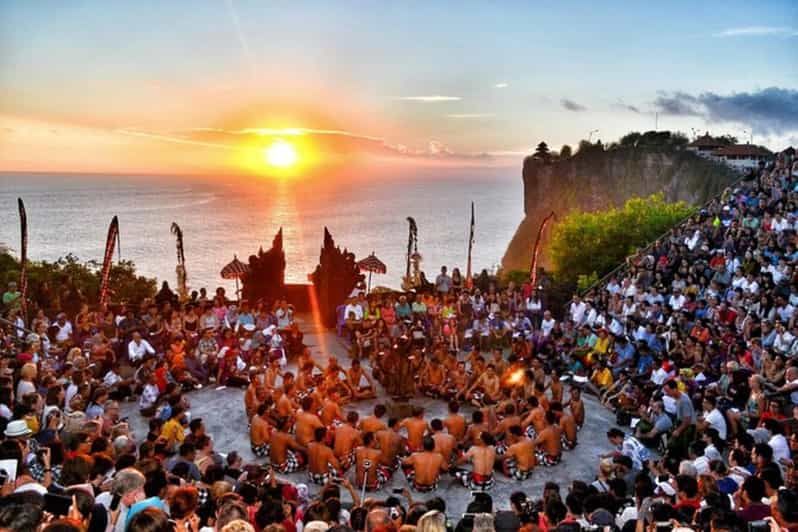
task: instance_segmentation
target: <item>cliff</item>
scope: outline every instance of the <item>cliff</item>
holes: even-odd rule
[[[529,270],[534,242],[542,219],[553,210],[557,216],[544,234],[540,264],[549,267],[546,244],[557,219],[562,219],[572,210],[593,211],[620,205],[632,196],[645,196],[662,191],[668,201],[682,200],[694,205],[701,205],[739,177],[737,173],[725,165],[700,157],[685,149],[667,146],[618,146],[606,151],[599,148],[582,151],[567,159],[546,163],[530,156],[525,159],[523,169],[525,215],[509,245],[502,260],[504,270]]]

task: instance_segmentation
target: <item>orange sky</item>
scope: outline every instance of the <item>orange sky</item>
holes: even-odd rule
[[[589,137],[612,142],[630,131],[657,129],[727,133],[780,149],[797,138],[794,44],[797,31],[783,21],[794,20],[795,2],[776,0],[765,7],[747,2],[714,1],[697,12],[687,0],[667,5],[617,3],[597,12],[588,1],[542,9],[532,2],[504,6],[477,2],[465,9],[451,2],[416,2],[384,10],[347,3],[262,2],[241,0],[180,2],[87,0],[79,2],[0,2],[0,171],[260,175],[269,171],[258,162],[264,148],[277,138],[295,140],[301,149],[299,174],[363,164],[375,168],[405,164],[515,166],[543,140],[555,151]],[[580,9],[590,11],[590,16],[573,18]],[[277,130],[303,128],[300,135]]]

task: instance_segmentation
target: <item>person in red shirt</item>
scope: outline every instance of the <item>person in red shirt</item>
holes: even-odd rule
[[[705,323],[704,320],[698,320],[692,329],[690,333],[690,337],[700,343],[705,344],[709,341],[711,337],[710,332]]]
[[[676,503],[673,508],[685,519],[692,519],[695,513],[700,509],[701,503],[701,498],[698,491],[698,484],[696,478],[686,475],[678,475],[676,478],[677,491],[676,498]]]

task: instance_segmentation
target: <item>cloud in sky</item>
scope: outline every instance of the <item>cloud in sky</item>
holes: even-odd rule
[[[798,36],[798,31],[794,28],[783,26],[749,26],[747,27],[739,27],[726,29],[714,34],[715,37],[740,37],[767,36],[790,37],[794,37]]]
[[[456,113],[455,114],[451,114],[445,115],[449,118],[458,119],[472,119],[487,118],[495,116],[494,113]]]
[[[578,112],[587,110],[586,107],[572,100],[566,98],[562,98],[560,102],[563,108],[569,111]]]
[[[625,111],[634,113],[638,114],[642,112],[638,107],[633,105],[624,103],[624,102],[619,100],[619,101],[613,104],[612,107],[617,110]]]
[[[711,122],[733,122],[750,126],[756,133],[773,134],[782,134],[793,131],[798,131],[798,90],[787,89],[776,87],[770,87],[758,91],[734,93],[727,95],[722,95],[712,92],[706,92],[696,96],[681,92],[662,94],[655,100],[654,105],[659,111],[667,114],[685,116],[700,116]]]
[[[432,95],[423,95],[421,96],[407,96],[399,97],[398,100],[431,103],[446,102],[455,101],[459,101],[463,99],[458,96]]]
[[[415,149],[399,144],[390,144],[381,138],[342,130],[333,130],[306,128],[287,128],[283,129],[265,128],[253,128],[231,129],[204,127],[197,127],[188,129],[163,133],[130,128],[115,130],[119,134],[153,139],[152,140],[229,150],[251,149],[252,144],[260,145],[269,138],[303,137],[311,142],[314,150],[324,155],[371,155],[380,157],[421,158],[452,161],[465,161],[488,160],[492,157],[486,153],[459,153],[437,140],[429,141],[423,148]]]
[[[700,116],[703,114],[697,106],[698,102],[697,98],[686,93],[680,92],[676,92],[670,94],[666,93],[660,94],[653,103],[656,110],[661,113],[670,115],[683,116]]]
[[[501,89],[509,87],[509,84],[505,82],[501,82],[499,83],[495,83],[493,87],[497,89]]]

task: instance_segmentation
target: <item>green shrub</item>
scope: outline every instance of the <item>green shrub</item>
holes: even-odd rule
[[[54,262],[42,261],[32,261],[28,263],[28,300],[48,311],[59,310],[73,311],[75,306],[85,301],[93,308],[98,303],[101,280],[101,265],[95,261],[82,262],[75,256],[70,254]],[[153,297],[156,291],[156,279],[137,275],[134,262],[125,260],[112,264],[110,276],[111,301],[137,303],[148,297]],[[19,261],[8,253],[0,253],[0,286],[4,290],[8,282],[19,280],[20,266]]]
[[[553,228],[550,255],[557,275],[563,282],[577,284],[580,289],[589,287],[592,279],[597,280],[608,273],[638,248],[648,244],[693,213],[696,209],[683,202],[669,203],[664,200],[664,195],[660,193],[644,198],[635,197],[626,201],[623,207],[594,212],[577,212],[570,214]]]

